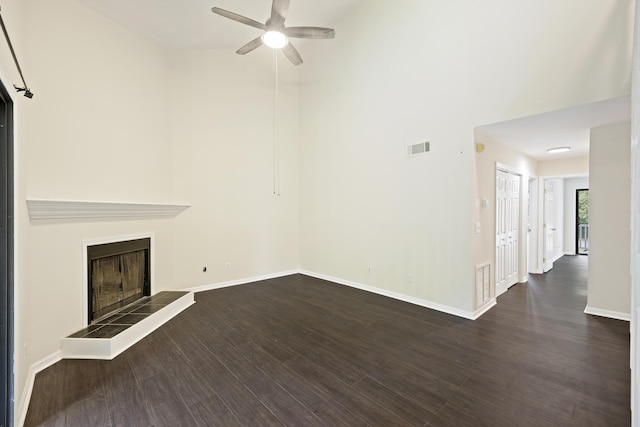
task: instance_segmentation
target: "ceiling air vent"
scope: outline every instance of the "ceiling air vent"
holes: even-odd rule
[[[422,143],[414,144],[408,146],[408,155],[411,156],[415,156],[419,155],[424,154],[430,151],[430,143],[428,142],[424,142]]]

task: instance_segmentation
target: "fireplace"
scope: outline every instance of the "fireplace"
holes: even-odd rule
[[[139,238],[141,239],[128,240],[90,245],[86,247],[87,269],[87,290],[88,324],[92,324],[97,320],[103,318],[125,306],[129,305],[142,298],[150,295],[150,252],[151,238]]]

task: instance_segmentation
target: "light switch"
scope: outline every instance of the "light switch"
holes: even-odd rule
[[[475,225],[475,230],[476,234],[480,234],[481,232],[481,223],[479,222],[478,221]]]

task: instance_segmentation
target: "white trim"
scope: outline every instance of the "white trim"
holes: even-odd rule
[[[103,201],[90,201],[47,199],[27,198],[26,202],[31,221],[48,220],[89,220],[136,219],[173,218],[191,206],[190,205],[174,204],[117,202]]]
[[[304,270],[300,270],[300,274],[309,276],[362,290],[420,306],[449,314],[471,320],[477,320],[476,313],[471,312],[417,298],[402,294],[354,282]],[[480,315],[485,312],[480,309]]]
[[[29,369],[25,386],[20,400],[19,407],[16,412],[16,416],[14,420],[17,421],[16,425],[23,426],[26,419],[28,409],[33,389],[36,374],[51,366],[61,360],[61,351],[56,351],[56,352],[32,364]]]
[[[521,284],[524,284],[528,282],[528,275],[527,277],[507,287],[501,286],[496,286],[496,298],[500,296],[505,293],[514,286]]]
[[[178,314],[190,306],[195,303],[193,293],[189,292],[161,310],[154,313],[120,333],[112,338],[62,338],[61,343],[61,353],[63,358],[68,359],[92,359],[111,360],[126,350],[170,320]]]
[[[481,308],[473,312],[466,311],[425,300],[394,292],[342,279],[335,277],[300,269],[253,277],[190,288],[185,290],[193,292],[202,292],[229,287],[242,285],[296,274],[300,274],[328,281],[333,283],[351,287],[391,298],[460,317],[471,320],[476,320],[496,305],[496,299],[494,298]]]
[[[631,321],[631,314],[627,313],[618,312],[595,308],[588,305],[585,308],[584,313],[587,314],[592,315],[609,318],[618,320],[627,321]]]
[[[481,308],[473,313],[401,294],[325,275],[304,270],[293,270],[218,283],[191,288],[184,290],[193,292],[187,295],[191,297],[192,302],[167,319],[150,329],[148,333],[152,332],[178,313],[194,303],[193,298],[193,293],[202,292],[247,284],[297,274],[301,274],[366,291],[398,300],[471,320],[476,320],[496,305],[496,298],[491,300]],[[23,425],[27,414],[36,374],[61,360],[63,355],[63,349],[32,365],[29,371],[27,382],[22,394],[19,412],[18,425]],[[78,351],[77,358],[92,358],[96,360],[95,353],[88,355],[86,350],[81,356]],[[137,342],[137,340],[116,353],[111,359]],[[64,357],[73,358],[70,353]]]
[[[246,278],[200,286],[195,287],[186,289],[185,290],[196,293],[201,292],[242,285],[256,282],[266,280],[289,276],[302,273],[298,269],[288,271]]]
[[[126,336],[114,345],[114,350],[121,349],[111,359],[127,349],[138,341],[143,337],[149,334],[195,302],[193,299],[193,293],[189,293],[177,301],[179,304],[174,304],[150,316],[144,320],[152,319],[153,321],[146,324],[143,328],[139,328],[138,332],[146,334],[132,342],[133,336]],[[19,402],[15,401],[16,405],[15,419],[18,427],[24,425],[26,418],[34,385],[36,374],[53,365],[63,359],[63,350],[61,349],[46,357],[32,364],[29,369],[26,382]],[[82,358],[89,358],[96,359],[99,357],[79,357]],[[163,316],[154,316],[162,312]],[[135,325],[130,328],[128,329],[133,329]]]
[[[155,254],[155,235],[152,231],[148,233],[136,234],[132,235],[120,236],[98,239],[82,240],[82,272],[83,276],[82,280],[83,284],[82,293],[82,313],[81,324],[83,328],[88,326],[89,321],[87,317],[88,309],[88,269],[87,248],[90,246],[134,240],[150,238],[150,254],[149,267],[150,295],[154,295],[154,270],[155,264],[154,260]]]
[[[508,289],[510,288],[503,284],[496,284],[496,298],[500,296],[508,291]]]
[[[495,164],[496,170],[500,170],[500,171],[516,175],[523,177],[526,175],[523,171],[519,169],[503,163],[499,162],[496,161]]]
[[[494,299],[489,300],[484,306],[477,310],[473,313],[473,319],[471,320],[476,320],[486,313],[492,308],[497,305],[497,301],[496,298],[492,298]]]

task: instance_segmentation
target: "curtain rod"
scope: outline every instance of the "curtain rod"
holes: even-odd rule
[[[14,84],[14,88],[19,92],[24,92],[24,96],[28,98],[32,98],[33,94],[28,87],[26,83],[20,66],[10,39],[3,19],[0,12],[0,25],[4,34],[6,40],[11,52],[15,64],[22,80],[24,87],[19,87]],[[0,9],[1,12],[1,6]]]

